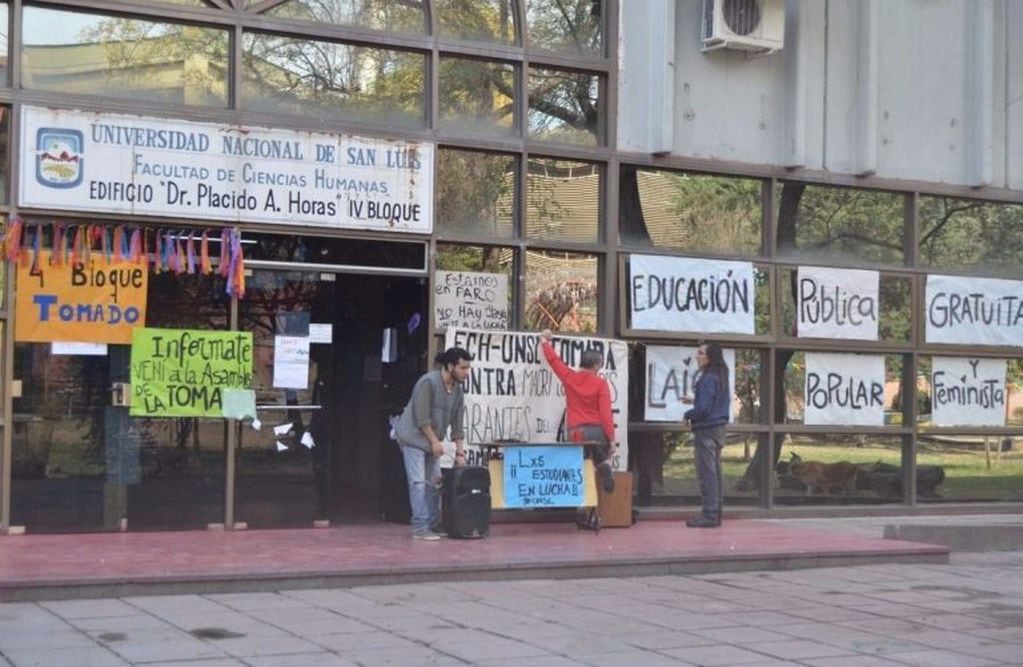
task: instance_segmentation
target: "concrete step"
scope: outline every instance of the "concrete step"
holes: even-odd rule
[[[1015,523],[996,524],[986,523],[977,525],[963,524],[889,524],[884,527],[884,538],[949,546],[950,550],[963,552],[1008,551],[1023,549],[1023,524]]]

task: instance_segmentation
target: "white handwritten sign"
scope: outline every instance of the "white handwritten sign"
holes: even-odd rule
[[[691,397],[698,367],[696,360],[697,347],[646,346],[646,378],[645,409],[644,415],[646,421],[666,421],[681,422],[684,412],[693,406],[681,403],[681,398],[687,395]],[[723,357],[729,372],[729,396],[735,396],[735,351],[731,349],[722,349]],[[735,410],[730,411],[731,422],[735,421]]]
[[[811,267],[800,267],[798,271],[797,310],[797,331],[799,337],[809,337],[878,340],[879,273],[874,271]]]
[[[430,233],[433,227],[433,144],[181,121],[156,118],[22,107],[20,204],[54,209],[286,224],[308,224],[340,228]]]
[[[465,388],[465,426],[466,443],[471,446],[505,440],[541,443],[559,441],[565,408],[564,389],[543,356],[538,335],[512,332],[496,332],[448,328],[444,347],[458,346],[465,349],[475,357]],[[628,407],[628,347],[623,341],[598,338],[566,337],[554,339],[553,346],[567,365],[577,370],[582,353],[591,348],[604,354],[604,363],[598,373],[608,381],[617,440],[620,444],[614,459],[614,468],[624,471],[627,459]],[[469,447],[469,464],[483,464],[482,456],[478,447]]]
[[[932,357],[932,419],[935,426],[1006,426],[1006,360],[1000,359]]]
[[[689,332],[723,332],[747,334],[754,334],[754,312],[755,290],[752,263],[664,256],[631,255],[629,260],[628,290],[631,328],[636,329]]]
[[[1023,346],[1023,282],[1019,281],[984,278],[970,278],[959,276],[929,275],[926,282],[925,312],[926,320],[926,342],[934,343]]]
[[[506,274],[446,271],[436,271],[434,275],[434,302],[435,324],[438,329],[445,329],[449,327],[496,330],[502,330],[508,328],[508,279]]]
[[[807,353],[805,357],[806,367],[804,393],[804,425],[856,425],[879,426],[884,424],[884,390],[885,374],[884,357],[880,355],[867,355],[824,353]]]

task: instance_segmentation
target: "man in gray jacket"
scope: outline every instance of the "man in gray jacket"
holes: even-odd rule
[[[465,465],[463,420],[464,406],[462,383],[467,379],[473,358],[465,349],[455,347],[438,354],[435,360],[442,368],[438,371],[426,373],[416,382],[410,399],[396,425],[395,433],[403,454],[408,483],[412,517],[413,539],[432,540],[441,539],[439,489],[441,481],[440,458],[444,454],[443,441],[450,428],[450,437],[456,444],[455,465]]]

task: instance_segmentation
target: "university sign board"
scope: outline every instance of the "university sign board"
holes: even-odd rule
[[[91,113],[26,106],[22,108],[21,131],[22,146],[20,203],[24,207],[215,220],[314,225],[333,228],[431,233],[433,216],[433,144],[195,122],[148,117]]]

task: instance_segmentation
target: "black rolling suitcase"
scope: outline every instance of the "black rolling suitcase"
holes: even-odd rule
[[[489,532],[491,513],[490,478],[489,470],[484,467],[461,466],[443,469],[442,510],[443,527],[449,536],[455,538],[484,538]]]

